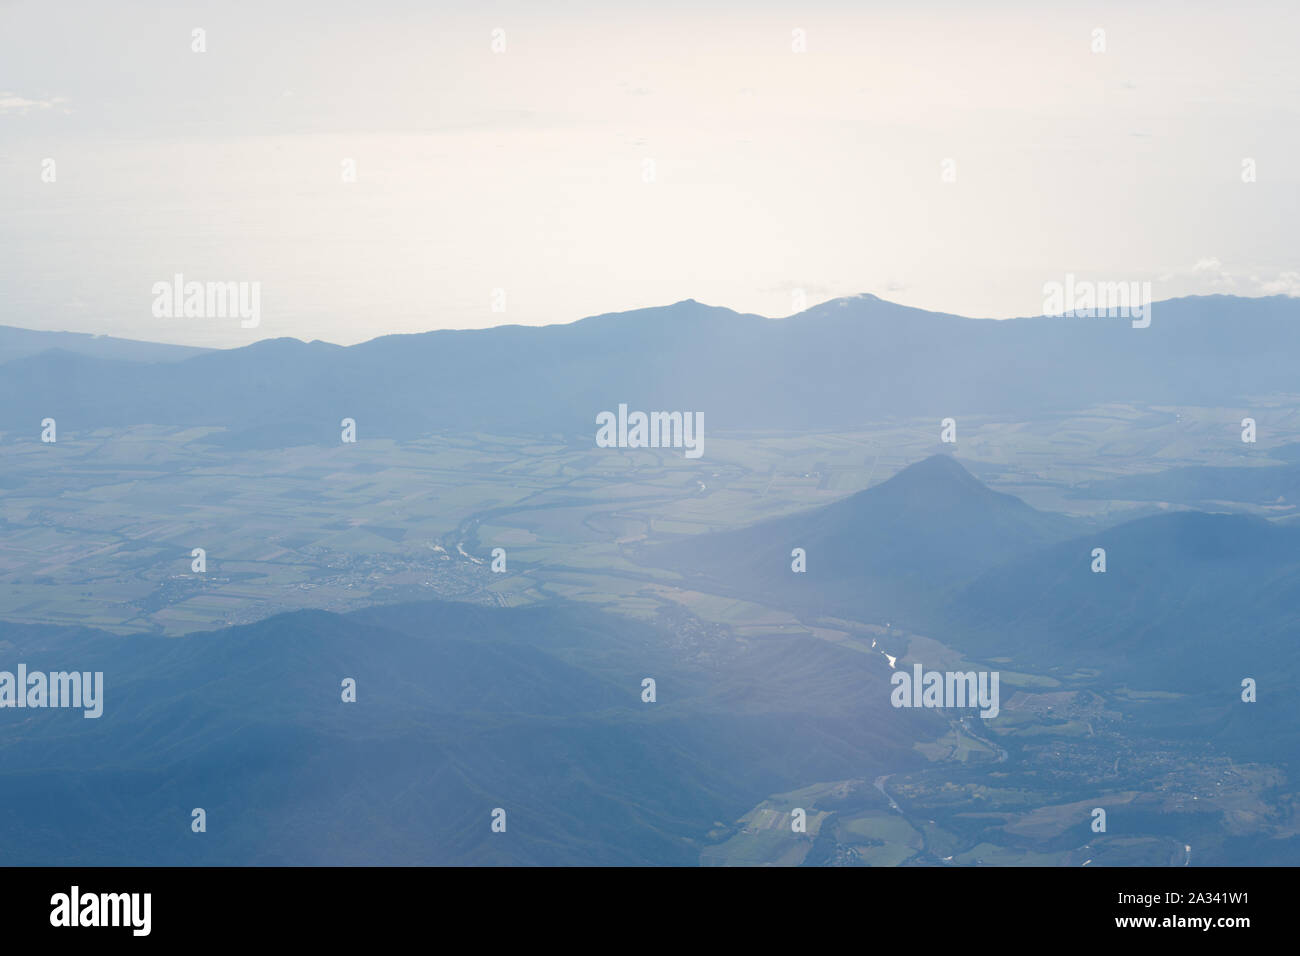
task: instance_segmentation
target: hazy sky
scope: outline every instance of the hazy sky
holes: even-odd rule
[[[1150,279],[1155,297],[1214,292],[1300,294],[1300,70],[1294,50],[1300,5],[991,3],[328,3],[96,4],[0,1],[0,324],[106,333],[160,341],[227,346],[278,335],[351,343],[392,331],[555,322],[689,298],[778,317],[792,312],[792,289],[804,289],[808,303],[862,291],[921,307],[996,318],[1042,312],[1043,283],[1069,273],[1105,281]],[[261,282],[262,325],[244,330],[236,319],[155,319],[150,287],[178,272],[193,280]],[[206,53],[192,52],[192,29],[206,30]],[[343,160],[355,160],[357,182],[343,183]],[[491,311],[495,288],[505,289],[505,314]],[[1254,160],[1258,181],[1242,182],[1244,159]],[[806,53],[793,52],[795,29],[806,31]],[[1105,52],[1093,53],[1094,28],[1105,30]],[[54,159],[55,182],[42,181],[43,160]],[[505,52],[492,51],[495,29],[504,30]]]

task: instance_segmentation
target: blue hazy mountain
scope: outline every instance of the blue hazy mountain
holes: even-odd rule
[[[1036,511],[1017,498],[989,490],[950,456],[937,455],[905,468],[886,482],[831,505],[759,523],[736,531],[691,536],[647,552],[653,563],[687,572],[687,584],[735,594],[772,606],[872,622],[885,619],[942,640],[975,659],[1069,679],[1090,673],[1097,689],[1133,688],[1182,695],[1187,704],[1152,716],[1168,733],[1230,739],[1236,746],[1275,756],[1280,737],[1300,745],[1300,706],[1288,689],[1300,680],[1300,529],[1244,515],[1180,512],[1139,518],[1110,528],[1087,530],[1079,522]],[[1272,687],[1273,701],[1254,710],[1236,706],[1245,676]],[[795,546],[806,549],[807,572],[792,573],[790,552]],[[1106,572],[1092,572],[1094,547],[1106,550]],[[1261,738],[1260,720],[1274,728]]]
[[[991,656],[1011,654],[1027,664],[1063,673],[1082,668],[1101,670],[1111,678],[1158,690],[1196,692],[1238,684],[1241,676],[1266,675],[1273,681],[1289,682],[1300,676],[1300,648],[1294,637],[1300,627],[1300,530],[1244,515],[1179,512],[1142,518],[1022,556],[979,576],[949,607],[950,620],[961,628],[966,648]],[[1106,572],[1092,571],[1094,548],[1105,549]]]
[[[0,325],[0,364],[54,350],[58,350],[95,358],[142,363],[179,361],[209,351],[201,348],[148,342],[117,338],[109,336],[57,331],[32,330]]]
[[[68,710],[8,711],[0,726],[0,785],[5,792],[4,857],[7,864],[695,864],[706,833],[778,790],[923,762],[910,745],[941,726],[935,715],[888,706],[888,670],[882,660],[807,638],[713,648],[710,666],[688,666],[675,659],[662,631],[582,608],[497,609],[436,602],[375,608],[344,616],[314,610],[281,615],[256,624],[177,638],[116,636],[81,628],[0,624],[0,647],[7,665],[25,661],[31,670],[103,670],[105,712],[96,720]],[[491,811],[507,809],[507,833],[490,833]],[[657,702],[642,703],[642,678],[657,679]],[[191,833],[191,810],[207,812],[207,833]],[[341,681],[356,679],[357,702],[342,702]]]
[[[1238,758],[1285,762],[1300,749],[1300,702],[1294,692],[1300,673],[1300,530],[1248,516],[1188,511],[1146,517],[1026,555],[983,574],[940,611],[941,628],[967,653],[1063,678],[1085,678],[1098,688],[1130,688],[1172,696],[1143,704],[1140,721],[1151,732],[1170,739],[1204,741],[1230,746]],[[1245,678],[1257,682],[1257,702],[1247,705],[1240,701]],[[1093,572],[1093,548],[1105,549],[1106,572]]]
[[[594,433],[595,414],[627,401],[633,408],[701,411],[710,430],[843,427],[886,416],[941,416],[1000,412],[1022,414],[1127,401],[1217,405],[1251,394],[1290,388],[1300,356],[1300,299],[1197,297],[1155,303],[1150,328],[1134,329],[1127,318],[1031,318],[995,322],[934,313],[860,296],[834,300],[785,319],[769,319],[686,301],[669,306],[588,318],[571,324],[386,336],[350,347],[277,338],[234,350],[211,351],[178,361],[147,363],[60,350],[2,360],[0,428],[26,430],[46,415],[57,418],[62,432],[142,423],[222,426],[237,432],[258,425],[286,424],[289,442],[300,425],[304,442],[314,441],[311,424],[353,417],[371,436],[412,437],[438,431],[524,432],[586,436]],[[249,437],[254,444],[268,440],[265,431]]]
[[[886,618],[901,622],[939,604],[959,588],[1002,562],[1081,533],[1083,525],[1068,518],[1035,510],[1017,498],[990,490],[950,455],[937,454],[905,468],[885,482],[826,506],[763,522],[735,531],[692,536],[651,550],[647,556],[653,563],[701,576],[710,587],[719,587],[782,606],[829,613],[867,621]],[[803,548],[808,565],[805,573],[792,572],[792,549]]]

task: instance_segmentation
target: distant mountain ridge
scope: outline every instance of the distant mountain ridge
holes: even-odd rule
[[[1035,318],[994,321],[931,313],[861,296],[827,302],[785,319],[768,319],[690,301],[545,327],[514,326],[381,337],[349,347],[281,338],[166,362],[147,363],[60,350],[9,357],[0,352],[0,429],[26,435],[45,416],[57,418],[62,436],[90,429],[141,424],[221,426],[237,433],[255,426],[290,425],[282,440],[292,445],[297,426],[308,444],[321,426],[332,434],[343,417],[356,418],[360,436],[410,438],[441,431],[561,434],[580,441],[594,433],[594,415],[626,401],[633,408],[700,411],[711,431],[852,427],[884,418],[1036,413],[1127,401],[1216,405],[1260,393],[1293,389],[1300,356],[1300,300],[1282,296],[1254,299],[1216,296],[1156,302],[1150,328],[1134,329],[1126,318]]]
[[[58,350],[98,358],[140,362],[159,362],[178,361],[209,351],[203,348],[125,339],[102,335],[61,331],[32,330],[8,326],[0,326],[0,364],[52,350]]]

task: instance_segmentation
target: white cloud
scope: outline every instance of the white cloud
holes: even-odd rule
[[[1260,291],[1265,295],[1283,294],[1291,296],[1300,296],[1300,272],[1292,271],[1282,272],[1276,279],[1260,281]]]
[[[50,97],[38,99],[28,99],[8,91],[0,91],[0,115],[9,114],[24,115],[33,110],[47,110],[67,102],[63,97]]]
[[[1162,283],[1170,283],[1181,288],[1176,294],[1201,294],[1217,292],[1251,296],[1284,294],[1300,297],[1300,272],[1285,271],[1272,278],[1261,276],[1259,268],[1248,269],[1225,266],[1219,258],[1208,256],[1201,258],[1187,270],[1168,273],[1159,277]]]

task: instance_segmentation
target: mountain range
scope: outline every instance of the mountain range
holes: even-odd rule
[[[13,329],[0,336],[0,429],[28,435],[44,417],[55,417],[65,436],[100,427],[150,424],[222,427],[254,443],[312,443],[334,434],[342,417],[355,418],[361,435],[406,438],[445,431],[560,434],[586,440],[598,413],[627,401],[633,408],[700,411],[710,430],[835,428],[892,418],[1036,413],[1117,402],[1226,405],[1248,396],[1291,390],[1300,353],[1300,300],[1289,298],[1190,297],[1154,303],[1150,328],[1134,329],[1127,318],[1042,317],[994,321],[927,312],[866,295],[829,301],[788,318],[770,319],[686,300],[670,306],[592,317],[568,324],[385,336],[349,347],[273,338],[240,348],[185,355],[170,347],[87,342],[61,333],[38,352]]]
[[[76,669],[104,672],[103,716],[86,720],[79,710],[9,711],[0,723],[0,784],[5,790],[3,861],[23,865],[624,864],[695,865],[708,832],[735,819],[770,793],[806,783],[921,763],[910,743],[939,733],[943,722],[931,714],[890,708],[885,662],[806,637],[751,647],[733,643],[713,648],[709,667],[681,663],[662,630],[579,607],[506,609],[430,602],[373,608],[347,615],[302,610],[253,624],[176,638],[116,636],[86,628],[0,624],[0,648],[8,667],[21,660],[31,671]],[[506,833],[491,832],[491,813],[506,809]],[[190,830],[195,807],[206,811],[206,833]],[[343,679],[356,680],[356,702],[343,702]],[[642,701],[645,677],[656,679],[656,701]]]

